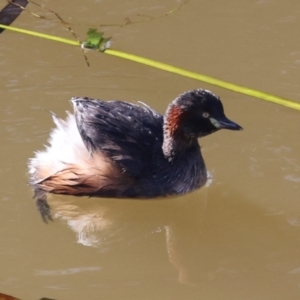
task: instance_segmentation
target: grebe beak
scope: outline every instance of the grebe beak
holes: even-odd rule
[[[243,130],[243,128],[241,126],[234,122],[228,119],[225,116],[219,119],[210,118],[211,123],[217,128],[220,129],[239,130]]]

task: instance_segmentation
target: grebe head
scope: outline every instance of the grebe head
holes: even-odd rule
[[[202,89],[197,89],[186,92],[178,96],[168,107],[164,117],[164,136],[163,151],[166,157],[170,159],[178,153],[184,153],[185,149],[192,147],[198,147],[197,138],[198,138],[208,135],[221,129],[238,130],[242,130],[242,127],[230,120],[225,116],[223,106],[219,98],[210,91]]]
[[[170,104],[165,115],[164,126],[165,132],[171,136],[177,135],[182,138],[199,138],[210,134],[220,129],[241,130],[242,127],[230,120],[225,116],[222,103],[218,97],[208,90],[200,89],[193,90],[183,93]]]

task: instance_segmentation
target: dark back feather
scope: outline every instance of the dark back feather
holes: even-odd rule
[[[102,151],[120,167],[123,173],[135,178],[151,176],[156,165],[155,158],[164,159],[162,150],[163,136],[163,116],[146,105],[138,105],[120,101],[107,101],[95,100],[87,98],[73,98],[74,107],[77,124],[81,135],[87,147],[92,153],[98,150]]]

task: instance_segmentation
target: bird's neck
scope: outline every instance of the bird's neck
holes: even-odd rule
[[[164,117],[163,132],[164,135],[162,149],[165,156],[169,161],[174,160],[174,158],[179,157],[187,152],[191,150],[198,150],[199,148],[198,142],[196,137],[187,136],[184,131],[183,125],[184,115],[184,111],[180,107],[171,104],[168,108],[166,113]]]
[[[180,157],[185,155],[192,150],[200,151],[199,150],[199,146],[198,142],[196,138],[189,138],[189,139],[181,137],[182,136],[171,135],[167,132],[165,132],[164,135],[164,139],[163,143],[162,148],[164,155],[169,161],[173,160],[178,157],[180,158]]]
[[[201,154],[200,147],[196,138],[185,140],[175,136],[171,136],[166,133],[165,132],[163,146],[163,153],[168,162],[170,168],[166,168],[166,170],[162,170],[161,174],[162,178],[167,179],[171,187],[172,194],[183,194],[194,190],[204,185],[207,179],[207,174],[204,160]]]

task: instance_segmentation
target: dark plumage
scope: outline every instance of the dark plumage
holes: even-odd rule
[[[207,174],[204,162],[197,139],[223,128],[234,130],[243,129],[225,117],[222,104],[219,98],[207,90],[198,89],[183,93],[170,104],[164,116],[144,104],[135,104],[119,101],[103,101],[76,97],[72,98],[75,115],[68,114],[67,120],[60,119],[53,113],[53,119],[57,127],[51,133],[48,146],[44,151],[35,153],[35,157],[29,160],[30,185],[34,188],[37,199],[44,199],[47,192],[62,194],[83,195],[103,197],[138,198],[148,198],[187,193],[204,185],[207,179]]]

